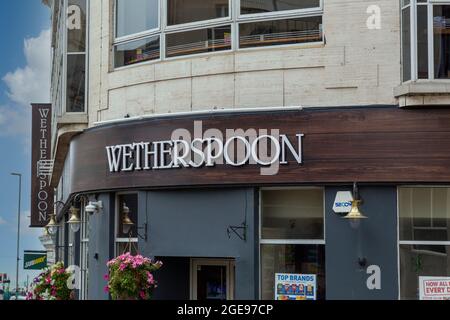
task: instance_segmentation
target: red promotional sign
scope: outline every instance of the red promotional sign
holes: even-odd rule
[[[450,300],[450,277],[420,277],[419,282],[420,296],[420,300]]]
[[[31,176],[31,227],[38,228],[45,227],[49,221],[49,217],[52,212],[53,204],[53,196],[54,192],[50,185],[49,179],[52,170],[51,151],[51,125],[52,109],[50,104],[32,104],[32,153]]]

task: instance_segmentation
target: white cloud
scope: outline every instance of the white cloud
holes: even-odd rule
[[[10,100],[22,106],[28,106],[32,103],[44,103],[49,102],[50,96],[51,53],[51,35],[50,28],[42,31],[38,37],[34,38],[29,38],[24,40],[24,52],[26,60],[26,66],[18,68],[14,71],[8,73],[2,78],[6,84],[8,89],[7,94]]]
[[[20,108],[13,109],[10,107],[4,106],[0,106],[0,136],[4,136],[21,135],[28,136],[31,130],[31,125],[30,110],[24,108]]]

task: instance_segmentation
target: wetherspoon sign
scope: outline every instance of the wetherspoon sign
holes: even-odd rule
[[[50,187],[48,166],[51,159],[51,117],[52,113],[50,104],[32,104],[32,153],[31,176],[31,223],[30,227],[37,227],[35,228],[45,227],[49,219],[49,215],[52,213],[53,193],[53,189]]]

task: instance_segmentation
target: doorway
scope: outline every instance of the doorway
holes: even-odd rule
[[[191,259],[191,300],[234,300],[235,267],[234,261],[229,259]]]

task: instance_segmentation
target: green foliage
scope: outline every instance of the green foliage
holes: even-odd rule
[[[105,287],[105,291],[110,293],[112,298],[115,300],[148,300],[152,298],[153,292],[157,285],[153,275],[154,272],[161,268],[162,264],[160,261],[154,262],[151,259],[145,258],[139,255],[133,257],[129,252],[108,262],[109,274],[105,275],[105,280],[107,280],[109,284]]]

